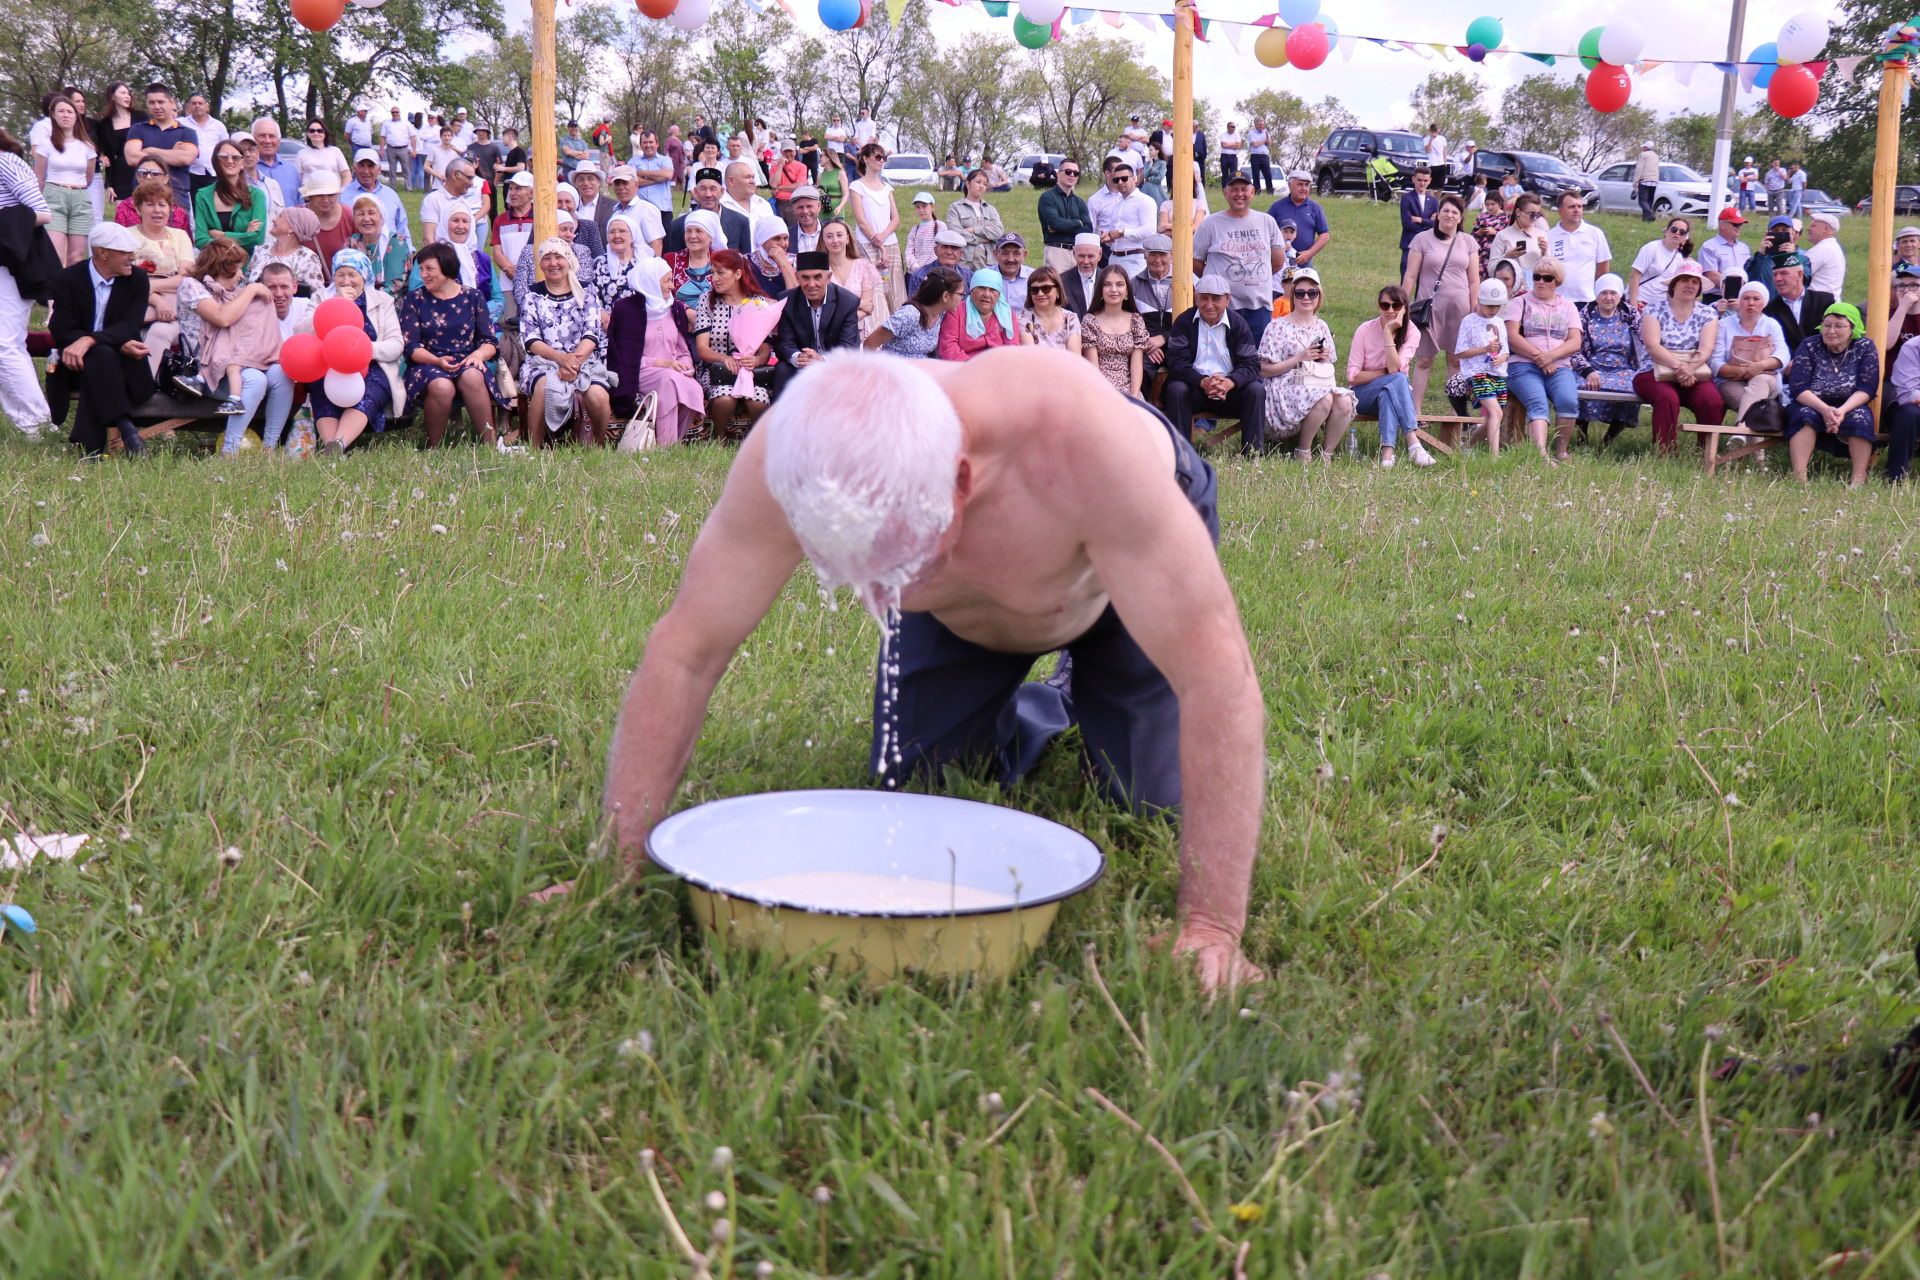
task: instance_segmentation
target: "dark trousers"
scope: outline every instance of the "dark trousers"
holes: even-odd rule
[[[893,718],[898,741],[885,741],[884,672],[876,672],[871,767],[876,775],[896,782],[949,765],[990,764],[1000,785],[1009,788],[1034,768],[1050,742],[1071,725],[1081,727],[1083,755],[1109,797],[1139,812],[1177,811],[1181,801],[1178,698],[1131,636],[1111,605],[1088,630],[1067,644],[1056,675],[1040,683],[1025,679],[1041,654],[992,651],[955,635],[930,613],[902,613],[898,632],[880,660],[895,663]],[[1176,434],[1175,479],[1218,543],[1217,490],[1212,467]]]
[[[1265,382],[1257,378],[1236,389],[1223,399],[1209,399],[1195,384],[1169,377],[1161,395],[1166,415],[1177,432],[1189,442],[1192,438],[1192,423],[1196,414],[1217,418],[1237,419],[1241,426],[1241,447],[1243,453],[1256,452],[1263,442],[1265,425]]]
[[[1654,202],[1658,184],[1642,182],[1636,184],[1636,198],[1643,222],[1651,222],[1655,219]]]
[[[68,438],[90,454],[103,452],[107,442],[107,429],[118,419],[130,416],[136,408],[152,396],[156,388],[147,358],[122,355],[117,349],[102,343],[96,343],[88,349],[77,378],[78,392],[74,424]]]
[[[1431,183],[1430,189],[1437,194],[1446,192],[1451,170],[1451,164],[1430,165]]]
[[[1238,152],[1223,152],[1219,158],[1219,162],[1223,187],[1235,177],[1238,171]]]
[[[1266,328],[1272,319],[1271,306],[1264,308],[1253,308],[1249,309],[1237,308],[1232,309],[1249,325],[1257,342],[1262,337]]]
[[[1885,477],[1889,483],[1901,480],[1908,469],[1917,436],[1920,432],[1920,405],[1899,403],[1883,416],[1883,427],[1890,437],[1885,460]]]
[[[1274,190],[1270,154],[1254,153],[1249,156],[1250,171],[1256,190],[1271,194]]]
[[[1659,381],[1651,371],[1637,374],[1632,384],[1634,392],[1652,407],[1652,433],[1657,447],[1664,451],[1676,445],[1680,412],[1683,406],[1692,411],[1698,423],[1718,425],[1725,421],[1725,406],[1717,386],[1711,379],[1700,379],[1690,388],[1673,381]]]

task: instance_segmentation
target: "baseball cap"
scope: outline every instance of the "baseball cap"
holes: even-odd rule
[[[1253,181],[1251,174],[1246,171],[1236,171],[1234,175],[1228,179],[1226,185],[1231,186],[1239,184],[1252,185]]]
[[[1478,301],[1480,305],[1501,306],[1509,300],[1505,286],[1497,279],[1490,279],[1481,283],[1478,292]]]
[[[929,192],[921,191],[914,196],[912,203],[916,205],[921,204],[936,204],[935,197]],[[800,190],[812,190],[809,188],[797,188],[793,196],[798,197]]]
[[[995,245],[996,249],[1012,246],[1017,246],[1024,249],[1026,245],[1024,238],[1018,232],[1008,232],[998,239]]]
[[[1653,142],[1649,140],[1643,140],[1641,147],[1642,150],[1649,150],[1654,148]]]
[[[1201,277],[1194,285],[1195,295],[1225,296],[1231,294],[1231,287],[1226,277],[1217,273],[1209,273]]]
[[[1769,230],[1783,226],[1790,227],[1794,226],[1793,218],[1783,215],[1777,215],[1769,220],[1768,225]]]
[[[1902,261],[1894,266],[1893,273],[1896,285],[1910,280],[1920,282],[1920,265]]]
[[[535,179],[530,172],[523,170],[514,174],[509,180],[509,185],[524,187],[531,187],[535,185]]]
[[[1288,276],[1288,284],[1297,284],[1303,281],[1309,281],[1315,283],[1323,283],[1320,275],[1316,269],[1310,266],[1292,268]]]
[[[1718,220],[1722,222],[1731,222],[1737,225],[1744,225],[1747,221],[1736,208],[1728,207],[1719,212]]]
[[[353,163],[370,162],[378,164],[382,161],[378,152],[371,148],[359,148],[354,152]]]

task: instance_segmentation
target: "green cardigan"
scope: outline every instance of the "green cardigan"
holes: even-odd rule
[[[247,212],[240,220],[243,224],[258,223],[258,230],[238,231],[227,233],[226,238],[249,252],[264,243],[268,222],[266,194],[262,188],[249,184],[248,191],[252,200]],[[206,186],[193,195],[194,245],[202,249],[210,242],[209,230],[220,225],[214,202],[215,186]]]

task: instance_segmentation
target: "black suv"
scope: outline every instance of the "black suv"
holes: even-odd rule
[[[1369,186],[1368,164],[1377,156],[1383,156],[1396,166],[1396,179],[1403,180],[1426,162],[1425,140],[1419,135],[1409,132],[1352,128],[1337,130],[1330,134],[1314,157],[1315,184],[1319,195],[1328,196],[1344,191],[1367,193]]]
[[[1524,189],[1539,196],[1551,206],[1565,189],[1580,192],[1584,206],[1595,208],[1598,202],[1597,185],[1592,179],[1579,173],[1559,158],[1545,153],[1526,151],[1499,151],[1483,149],[1476,152],[1474,176],[1486,176],[1489,190],[1498,190],[1508,173],[1516,173]],[[1466,182],[1465,175],[1461,175],[1462,185]]]

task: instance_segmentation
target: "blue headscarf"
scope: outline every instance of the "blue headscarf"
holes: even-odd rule
[[[974,273],[969,283],[969,290],[982,287],[993,289],[997,296],[993,314],[1004,336],[1011,338],[1013,333],[1011,311],[1004,294],[1004,279],[998,267],[982,267]],[[982,337],[985,332],[985,320],[969,298],[965,314],[966,331],[969,337],[976,338]]]
[[[343,267],[357,271],[362,277],[365,289],[369,290],[375,287],[377,283],[373,263],[369,255],[360,249],[349,247],[343,247],[334,254],[331,263],[331,270],[337,271]]]

